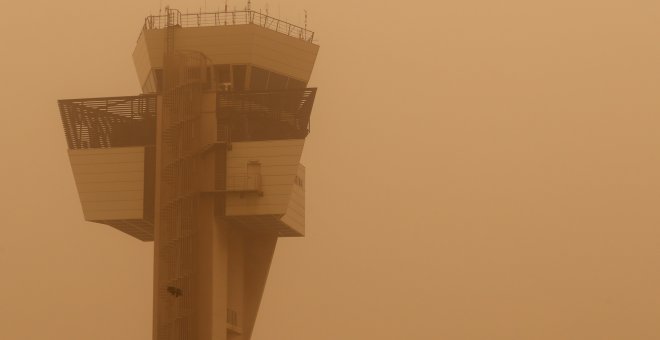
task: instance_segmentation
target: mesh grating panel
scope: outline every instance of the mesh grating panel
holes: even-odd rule
[[[141,96],[75,99],[58,101],[62,121],[69,149],[100,148],[155,145],[155,139],[157,97],[153,95],[143,95]]]
[[[305,138],[309,132],[310,116],[316,93],[315,87],[305,89],[297,89],[270,91],[222,92],[217,92],[218,141],[234,141],[292,139]]]

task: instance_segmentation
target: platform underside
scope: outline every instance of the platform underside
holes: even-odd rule
[[[116,229],[132,236],[142,241],[154,241],[154,227],[152,223],[143,219],[131,219],[129,220],[100,220],[90,221],[93,222],[103,224],[110,226]]]
[[[226,219],[231,225],[243,228],[252,231],[265,231],[272,230],[277,232],[279,237],[299,237],[304,236],[304,234],[292,228],[282,221],[281,219],[283,215],[251,215],[247,216],[236,216],[226,217]]]

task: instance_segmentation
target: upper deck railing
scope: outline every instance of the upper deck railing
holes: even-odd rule
[[[177,10],[170,10],[175,12],[173,19],[173,25],[183,27],[205,27],[235,25],[253,24],[270,29],[274,31],[312,43],[315,33],[304,28],[261,13],[252,10],[238,11],[231,11],[188,13],[184,14]],[[161,15],[154,15],[146,17],[143,29],[146,30],[167,28],[167,14]]]
[[[69,149],[103,148],[154,145],[156,141],[156,127],[157,95],[141,95],[140,96],[120,97],[94,98],[59,100],[60,113]]]

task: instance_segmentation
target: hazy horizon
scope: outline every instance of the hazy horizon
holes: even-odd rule
[[[539,4],[523,0],[397,3],[368,0],[355,2],[285,0],[278,2],[252,1],[253,7],[304,26],[303,9],[309,12],[309,28],[316,32],[320,51],[309,87],[319,87],[303,159],[306,169],[307,237],[279,240],[252,340],[549,339],[660,339],[660,106],[660,1],[561,0]],[[84,221],[70,167],[56,99],[133,95],[140,92],[131,56],[145,16],[158,12],[159,4],[190,11],[224,8],[224,1],[120,1],[106,2],[37,0],[29,2],[9,2],[0,29],[3,43],[0,130],[2,194],[0,253],[0,339],[115,339],[138,340],[151,339],[153,247],[109,227]],[[242,8],[247,2],[228,1],[229,8]]]

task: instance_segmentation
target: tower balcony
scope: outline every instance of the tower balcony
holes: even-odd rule
[[[217,158],[223,160],[215,165],[215,186],[207,190],[220,193],[224,202],[226,218],[238,225],[278,231],[281,236],[302,236],[304,232],[304,167],[299,164],[305,138],[309,132],[309,119],[316,91],[310,88],[272,91],[206,92],[204,103],[210,121],[191,122],[191,128],[215,131]],[[156,118],[160,111],[158,95],[60,100],[59,107],[68,146],[71,166],[86,220],[111,226],[141,240],[153,240],[156,165]],[[200,184],[199,192],[206,191]],[[194,131],[190,136],[202,134]],[[171,138],[188,138],[176,135]]]
[[[141,96],[60,100],[58,103],[69,150],[69,156],[84,215],[86,220],[109,225],[144,241],[153,240],[153,230],[154,216],[155,140],[157,97],[152,95]]]

